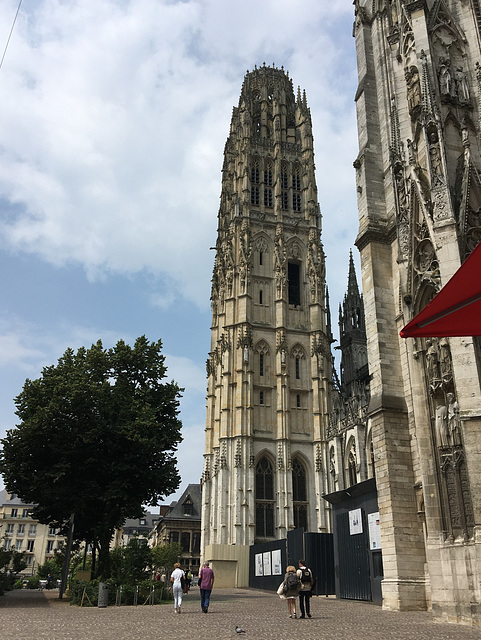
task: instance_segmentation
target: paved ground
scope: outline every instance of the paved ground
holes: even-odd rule
[[[383,612],[379,606],[360,602],[318,597],[312,599],[312,619],[288,619],[286,603],[273,593],[253,590],[214,590],[208,615],[200,611],[199,591],[194,588],[184,599],[181,616],[174,614],[172,605],[95,608],[70,606],[67,600],[58,600],[58,592],[20,590],[8,593],[0,599],[0,640],[8,640],[143,640],[160,639],[231,640],[235,638],[258,640],[272,640],[296,638],[304,640],[481,640],[481,629],[457,625],[432,622],[431,614],[423,612]],[[234,629],[237,624],[245,630],[245,634],[237,634]]]

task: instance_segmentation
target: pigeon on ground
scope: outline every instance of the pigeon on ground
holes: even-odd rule
[[[241,633],[245,633],[245,630],[244,630],[238,626],[235,627],[235,632],[239,634]]]

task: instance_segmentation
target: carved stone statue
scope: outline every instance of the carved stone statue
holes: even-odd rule
[[[453,445],[461,445],[460,428],[459,405],[455,399],[454,394],[448,392],[447,397],[448,406],[447,409],[447,415],[448,431]]]
[[[469,102],[469,89],[467,80],[467,76],[462,67],[457,67],[455,74],[456,94],[459,102],[464,104]]]
[[[450,66],[450,60],[440,56],[439,62],[438,73],[439,84],[440,90],[442,96],[451,96],[452,92],[452,85],[453,85]]]
[[[443,174],[442,161],[441,156],[440,149],[437,137],[434,133],[430,137],[430,145],[429,150],[431,162],[431,175],[433,187],[444,183]]]
[[[439,342],[439,348],[440,354],[439,361],[441,378],[446,381],[452,378],[452,373],[451,356],[449,344],[447,338],[441,338]]]
[[[436,409],[435,424],[437,440],[438,447],[445,447],[449,446],[448,435],[448,410],[445,405],[441,404]]]
[[[407,95],[409,112],[411,116],[415,116],[421,108],[421,90],[418,70],[413,64],[410,68],[405,70],[405,78],[407,86]]]
[[[439,380],[439,365],[437,348],[431,339],[426,339],[426,365],[429,381],[431,382]]]

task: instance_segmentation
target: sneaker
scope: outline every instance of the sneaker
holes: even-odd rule
[[[207,614],[208,612],[208,607],[205,607],[204,609],[204,613]]]
[[[289,615],[290,620],[292,617],[292,615]]]
[[[293,615],[293,618],[297,618],[297,616],[295,612]]]

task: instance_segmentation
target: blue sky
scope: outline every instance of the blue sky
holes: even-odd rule
[[[178,451],[182,486],[166,502],[178,497],[187,483],[199,482],[204,444],[205,400],[205,362],[210,345],[210,289],[224,148],[233,106],[237,106],[245,72],[265,63],[288,69],[295,88],[305,89],[312,116],[319,197],[333,321],[337,329],[337,308],[346,291],[349,252],[358,231],[353,163],[358,151],[354,98],[357,84],[352,3],[344,0],[245,0],[241,3],[224,0],[24,0],[0,72],[0,422],[0,437],[16,423],[13,398],[19,393],[26,378],[38,378],[43,366],[55,363],[67,347],[89,346],[100,338],[107,348],[122,339],[132,344],[139,334],[163,342],[169,377],[185,388],[181,414],[184,440]],[[3,53],[19,0],[4,0],[0,5],[0,47]]]

